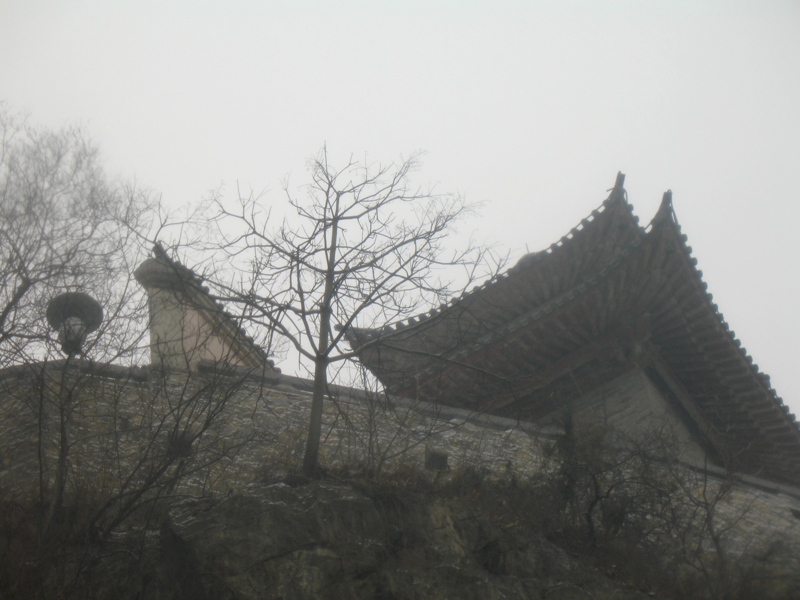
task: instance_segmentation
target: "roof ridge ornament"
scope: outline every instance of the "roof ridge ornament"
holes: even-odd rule
[[[619,171],[617,174],[614,186],[609,190],[610,194],[606,201],[608,203],[615,201],[624,201],[626,193],[624,188],[625,176],[623,172]]]
[[[670,189],[664,192],[661,203],[658,210],[651,223],[651,224],[655,224],[664,220],[670,220],[675,223],[677,222],[672,201],[672,191]]]
[[[155,241],[153,248],[153,254],[156,259],[161,259],[165,262],[169,263],[173,262],[168,255],[164,247],[160,241]]]

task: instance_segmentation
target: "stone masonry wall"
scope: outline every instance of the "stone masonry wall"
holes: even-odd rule
[[[58,452],[58,423],[65,401],[69,409],[69,486],[111,494],[146,480],[147,473],[170,457],[169,470],[181,469],[186,476],[182,494],[227,494],[295,470],[301,461],[310,407],[310,382],[273,374],[267,380],[241,371],[222,373],[211,369],[192,377],[182,374],[84,364],[65,370],[57,366],[12,369],[0,374],[0,488],[5,498],[35,495],[52,484]],[[321,463],[326,466],[345,465],[369,471],[432,467],[431,477],[446,477],[464,467],[478,468],[499,479],[512,474],[521,479],[540,472],[549,446],[563,434],[555,424],[543,426],[405,400],[392,401],[342,389],[325,403]],[[735,516],[740,521],[734,536],[741,547],[778,538],[800,546],[800,491],[750,478],[737,486],[720,511]],[[604,405],[630,407],[632,391],[646,385],[637,374],[601,391]],[[711,482],[718,481],[715,473],[705,474]]]

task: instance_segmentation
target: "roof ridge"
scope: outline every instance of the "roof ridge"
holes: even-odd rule
[[[426,321],[442,313],[464,299],[490,287],[507,278],[513,273],[520,269],[529,267],[537,263],[546,255],[551,255],[564,246],[611,206],[616,203],[622,203],[631,215],[634,223],[638,225],[639,219],[633,212],[632,207],[627,200],[627,193],[624,188],[625,174],[619,170],[613,187],[606,190],[610,195],[587,216],[560,238],[542,250],[525,254],[512,266],[505,271],[485,280],[482,284],[477,284],[471,289],[451,298],[446,302],[430,310],[401,320],[394,323],[389,323],[380,328],[380,333],[373,335],[388,334],[405,330],[412,326]],[[375,332],[372,328],[351,327],[352,331]]]
[[[155,241],[153,248],[153,260],[168,268],[179,284],[188,286],[205,301],[203,306],[197,306],[216,317],[223,326],[228,329],[227,333],[233,340],[243,344],[246,350],[254,353],[268,366],[278,372],[280,371],[269,357],[266,351],[245,331],[241,321],[225,309],[217,297],[212,295],[210,287],[204,284],[204,278],[178,260],[171,257],[160,241]]]
[[[703,278],[703,271],[698,268],[698,259],[692,255],[693,249],[688,243],[688,236],[683,232],[675,214],[671,190],[667,190],[663,196],[662,201],[656,214],[647,229],[648,236],[653,235],[662,225],[673,229],[677,240],[697,281],[699,290],[707,300],[707,304],[712,310],[718,325],[756,376],[758,380],[786,414],[786,418],[794,424],[800,433],[800,423],[782,398],[772,386],[769,375],[761,371],[753,356],[749,354],[741,340],[736,335],[725,318],[714,298],[713,294],[708,291],[708,285]]]

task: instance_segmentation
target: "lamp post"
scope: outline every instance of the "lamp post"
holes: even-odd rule
[[[66,384],[70,358],[83,353],[83,345],[87,334],[98,329],[103,319],[103,310],[99,303],[87,294],[79,292],[66,292],[55,297],[49,302],[46,315],[49,325],[58,332],[58,340],[67,358],[61,376],[58,397],[59,423],[59,452],[55,480],[55,488],[41,532],[42,536],[46,533],[53,521],[56,511],[62,502],[66,483],[67,461],[69,446],[69,425],[72,409],[72,391],[67,389]],[[40,404],[39,426],[41,443],[45,416],[43,404]],[[40,461],[45,460],[40,448]]]

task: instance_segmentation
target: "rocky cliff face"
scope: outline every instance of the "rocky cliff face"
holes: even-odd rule
[[[185,501],[172,507],[162,528],[157,572],[143,587],[140,597],[160,600],[166,598],[251,600],[267,598],[294,600],[318,598],[443,599],[545,598],[550,599],[621,598],[647,598],[648,594],[638,592],[573,559],[543,538],[526,534],[522,516],[486,510],[467,496],[439,496],[413,491],[399,492],[365,483],[304,482],[298,486],[285,483],[257,486],[219,501]]]

